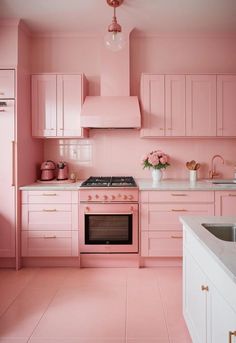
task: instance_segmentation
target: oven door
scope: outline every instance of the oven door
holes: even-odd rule
[[[138,204],[116,204],[80,204],[80,215],[79,238],[80,252],[85,253],[138,253]]]

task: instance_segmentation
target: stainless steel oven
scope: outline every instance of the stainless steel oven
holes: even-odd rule
[[[89,190],[85,189],[80,191],[80,212],[79,237],[80,253],[138,253],[138,190],[136,189],[128,190],[130,189],[110,189],[108,190],[101,189],[93,190]]]

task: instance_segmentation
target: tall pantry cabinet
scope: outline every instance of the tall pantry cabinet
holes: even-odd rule
[[[0,163],[1,167],[0,180],[0,204],[1,202],[0,211],[0,258],[10,258],[15,257],[15,70],[0,70]]]

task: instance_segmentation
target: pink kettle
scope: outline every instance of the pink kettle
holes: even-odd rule
[[[67,180],[68,178],[68,167],[66,162],[62,161],[59,161],[57,165],[58,169],[58,173],[57,180]]]
[[[54,179],[54,171],[56,167],[55,163],[49,159],[41,164],[41,180],[44,181],[50,181]]]

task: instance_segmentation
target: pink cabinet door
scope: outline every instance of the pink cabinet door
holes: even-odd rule
[[[32,78],[32,132],[34,137],[51,137],[56,136],[57,130],[57,109],[56,98],[57,94],[56,83],[56,75],[48,75],[33,75]]]
[[[141,256],[146,257],[182,257],[182,231],[160,231],[156,232],[152,231],[145,231],[141,233]]]
[[[185,75],[166,75],[165,78],[165,136],[185,136],[185,111],[186,113],[185,106]]]
[[[0,103],[0,165],[2,166],[0,176],[0,247],[0,257],[15,257],[15,194],[14,177],[15,179],[14,170],[14,100],[1,100]],[[1,103],[5,104],[2,107]]]
[[[187,75],[186,78],[186,132],[187,136],[216,136],[216,75]]]
[[[83,101],[83,75],[57,75],[57,110],[58,118],[57,136],[68,137],[79,137],[83,136],[83,131],[80,125],[80,114]]]
[[[159,75],[143,74],[141,81],[141,96],[142,118],[142,124],[141,137],[148,137],[165,136],[165,94],[164,79],[164,75]]]
[[[215,214],[219,216],[235,216],[236,214],[236,191],[218,191],[216,192],[215,193],[215,207],[216,207],[215,211],[216,213]]]
[[[217,136],[236,136],[236,114],[235,110],[236,106],[236,75],[223,75],[217,77]]]
[[[14,85],[15,84],[14,79],[14,70],[0,70],[0,99],[13,99],[15,98]]]

